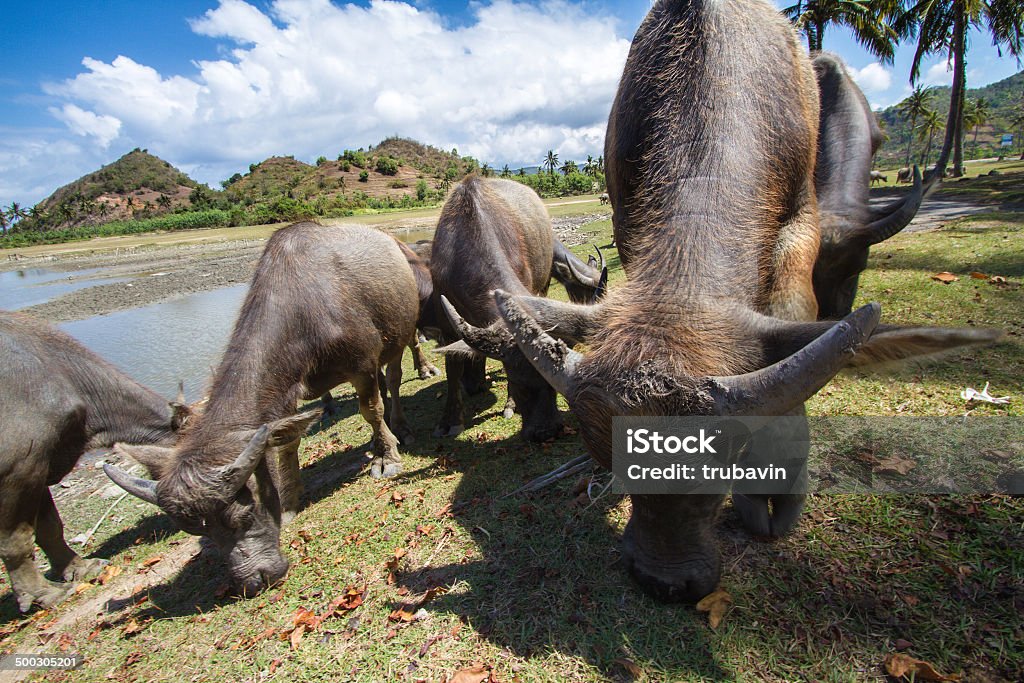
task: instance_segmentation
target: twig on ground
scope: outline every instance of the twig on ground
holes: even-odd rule
[[[112,503],[106,511],[95,524],[87,533],[77,535],[70,541],[85,547],[94,535],[102,523],[110,514],[117,505],[129,495],[126,491],[116,500]]]
[[[500,497],[505,498],[513,496],[520,493],[537,491],[557,481],[573,475],[582,471],[591,466],[592,462],[589,455],[583,455],[565,463],[551,472],[536,478],[518,489]]]

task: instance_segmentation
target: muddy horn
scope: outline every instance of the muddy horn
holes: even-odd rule
[[[930,181],[926,189],[922,183],[922,175],[919,167],[915,164],[914,173],[913,188],[905,198],[896,201],[877,211],[872,211],[873,221],[866,225],[862,234],[867,240],[870,245],[877,244],[891,237],[907,226],[915,216],[925,196],[935,185],[935,181]]]
[[[501,290],[495,290],[494,295],[500,312],[520,349],[535,368],[555,390],[566,396],[570,395],[572,380],[576,367],[583,356],[569,348],[562,342],[551,337],[540,326],[511,295]]]
[[[708,377],[703,388],[715,399],[714,413],[727,415],[776,415],[785,413],[808,400],[849,363],[857,349],[870,338],[880,319],[880,305],[872,302],[849,314],[819,337],[788,357],[766,368],[741,375],[722,377]]]
[[[478,352],[495,359],[501,360],[513,344],[506,331],[500,327],[500,323],[483,329],[475,327],[463,319],[443,294],[440,298],[442,308],[450,324],[470,347]]]
[[[103,470],[112,481],[127,492],[140,499],[158,506],[156,487],[157,485],[155,481],[137,477],[126,472],[115,466],[104,463]]]

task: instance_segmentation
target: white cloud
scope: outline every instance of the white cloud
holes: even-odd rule
[[[941,61],[928,68],[920,80],[921,83],[926,86],[950,86],[952,82],[952,71],[951,66],[947,69],[947,61]]]
[[[853,79],[869,98],[874,94],[881,94],[888,90],[892,84],[892,72],[886,69],[878,62],[873,62],[860,69],[848,67],[850,75]]]
[[[470,24],[449,29],[440,15],[403,2],[372,0],[369,6],[336,5],[327,0],[275,0],[263,11],[240,0],[222,0],[220,5],[190,23],[195,33],[232,44],[223,59],[195,62],[195,74],[165,74],[122,55],[108,63],[85,57],[85,71],[70,79],[43,88],[60,103],[51,110],[72,131],[101,147],[145,147],[211,184],[272,154],[292,154],[304,159],[340,153],[343,148],[364,146],[396,133],[445,148],[456,147],[489,163],[536,164],[549,148],[565,159],[602,154],[604,127],[630,41],[616,35],[615,20],[561,0],[531,4],[507,0],[474,6]]]

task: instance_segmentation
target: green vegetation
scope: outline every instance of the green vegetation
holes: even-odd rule
[[[342,412],[317,424],[301,451],[308,506],[281,535],[292,566],[285,585],[246,601],[219,595],[224,573],[216,552],[205,552],[145,503],[126,499],[100,530],[91,548],[125,572],[106,587],[92,586],[65,606],[33,620],[19,619],[5,583],[0,601],[0,651],[20,652],[45,640],[85,654],[87,665],[70,674],[48,673],[47,680],[102,681],[110,679],[241,680],[445,680],[476,661],[489,666],[498,681],[858,681],[883,679],[882,661],[897,649],[934,664],[937,670],[980,682],[1024,679],[1024,617],[1020,610],[1024,499],[1005,497],[813,495],[794,535],[773,543],[750,539],[727,503],[716,530],[730,607],[717,629],[690,606],[658,604],[641,594],[618,562],[617,540],[629,515],[629,501],[604,492],[608,477],[603,471],[564,480],[535,494],[503,496],[584,451],[578,436],[567,435],[547,445],[524,444],[516,436],[521,419],[500,417],[506,388],[502,369],[490,362],[491,392],[469,397],[466,409],[478,415],[457,439],[432,439],[429,433],[443,406],[443,379],[418,380],[407,362],[402,402],[419,441],[403,450],[404,475],[383,483],[365,476],[369,434],[347,385],[335,391]],[[860,301],[880,300],[886,323],[998,326],[1012,334],[1006,342],[884,375],[846,374],[833,381],[807,405],[811,414],[1022,415],[1022,405],[966,407],[958,392],[991,379],[995,394],[1023,394],[1024,222],[1018,213],[965,219],[940,232],[899,235],[872,249],[871,266],[862,278]],[[360,604],[295,637],[302,608],[320,615],[351,586],[365,593]],[[91,528],[110,502],[91,497],[79,506],[60,504],[69,537]],[[411,622],[392,615],[442,586]],[[606,248],[613,289],[625,278],[615,248]],[[602,247],[611,239],[609,220],[584,226]],[[969,278],[973,270],[1006,277],[1006,286]],[[939,269],[956,273],[961,279],[946,286],[929,278]],[[99,598],[76,625],[60,619]],[[594,211],[594,204],[552,206],[552,212]],[[1006,466],[1023,464],[1019,449]],[[584,259],[590,246],[574,249]]]

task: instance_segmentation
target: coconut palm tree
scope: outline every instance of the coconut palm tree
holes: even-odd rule
[[[928,141],[921,155],[920,164],[923,168],[927,168],[930,159],[930,155],[935,135],[942,130],[942,122],[938,112],[929,109],[924,115],[922,122],[918,129],[918,138],[919,142]]]
[[[1024,109],[1014,114],[1010,120],[1010,124],[1013,129],[1017,131],[1018,150],[1021,154],[1020,158],[1024,161]]]
[[[904,166],[910,167],[911,152],[917,120],[926,116],[931,111],[929,106],[933,93],[930,88],[925,88],[919,85],[914,90],[911,95],[898,104],[898,111],[905,117],[910,118],[910,128],[908,138],[908,147]]]
[[[500,174],[502,178],[509,178],[511,175],[511,171],[509,165],[505,164],[502,169],[501,174]]]
[[[990,112],[989,103],[984,97],[980,97],[974,101],[974,105],[971,120],[971,126],[974,129],[973,144],[976,154],[977,152],[977,139],[980,126],[988,122]]]
[[[822,50],[824,33],[829,24],[843,25],[850,28],[857,41],[867,50],[885,63],[891,63],[894,54],[896,34],[888,22],[895,8],[894,0],[799,0],[794,4],[783,9],[783,13],[806,36],[809,50],[813,52]]]
[[[576,163],[571,160],[567,160],[561,167],[559,170],[566,176],[572,173],[576,173],[578,169]]]
[[[945,136],[934,173],[941,178],[952,156],[953,176],[963,175],[963,148],[962,137],[965,130],[963,117],[966,85],[967,32],[973,28],[984,31],[998,48],[1004,47],[1020,63],[1024,50],[1024,7],[1019,0],[907,0],[907,6],[894,18],[893,27],[898,36],[916,38],[917,45],[911,68],[910,80],[913,85],[919,80],[921,63],[925,56],[943,52],[953,64],[953,75],[949,113],[945,129]]]
[[[552,151],[554,150],[549,150],[545,158],[542,163],[542,168],[547,168],[549,175],[553,176],[555,171],[558,167],[558,163],[559,159],[557,154]]]
[[[482,177],[489,177],[493,175],[493,169],[489,164],[485,163],[480,168]]]

